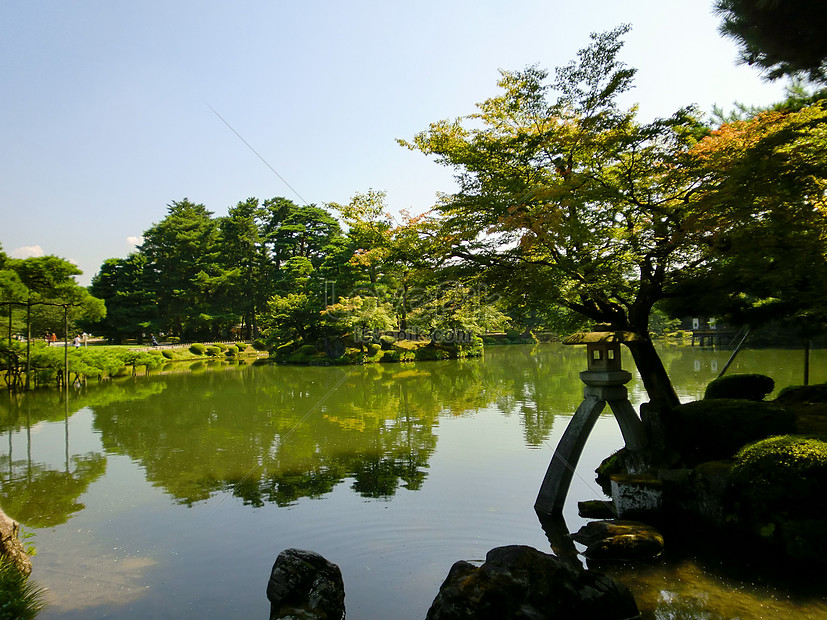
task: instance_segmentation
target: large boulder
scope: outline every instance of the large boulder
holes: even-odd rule
[[[286,549],[279,554],[273,566],[267,588],[267,596],[271,603],[270,620],[342,620],[345,616],[344,600],[345,596],[343,579],[339,567],[315,552],[297,549]]]
[[[463,560],[454,564],[427,614],[427,620],[491,620],[514,619],[541,620],[583,618],[599,620],[625,619],[637,617],[639,613],[632,594],[624,585],[603,574],[574,567],[553,556],[527,546],[507,546],[493,549],[487,554],[485,563],[479,567]]]

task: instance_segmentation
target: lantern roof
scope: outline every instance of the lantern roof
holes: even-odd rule
[[[642,337],[633,332],[627,331],[606,331],[579,332],[569,336],[563,340],[563,344],[568,345],[572,345],[602,343],[622,343],[642,340]]]

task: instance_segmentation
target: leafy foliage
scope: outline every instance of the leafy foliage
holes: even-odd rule
[[[641,338],[629,345],[650,397],[673,406],[679,402],[650,340],[650,319],[654,305],[692,287],[702,288],[710,272],[733,274],[726,261],[751,242],[754,249],[743,254],[743,266],[764,249],[754,243],[758,233],[770,243],[786,244],[803,226],[816,238],[822,234],[824,179],[824,109],[821,103],[794,111],[767,112],[747,121],[730,123],[712,132],[693,108],[679,109],[671,117],[640,124],[635,108],[621,109],[617,98],[631,88],[634,72],[617,59],[625,26],[610,32],[592,35],[592,44],[579,52],[577,60],[557,70],[553,78],[536,66],[501,73],[500,94],[479,104],[477,112],[453,121],[439,121],[404,144],[456,169],[460,191],[439,203],[441,237],[451,240],[449,255],[469,270],[481,272],[513,301],[525,296],[543,297],[617,330],[635,331]],[[736,296],[750,281],[729,277],[725,290]],[[808,241],[801,245],[813,251],[821,247]]]
[[[827,7],[819,0],[716,0],[715,10],[722,17],[721,32],[736,41],[741,46],[740,61],[758,67],[765,72],[769,80],[791,75],[804,75],[814,81],[827,81],[827,44],[824,34],[827,24]]]
[[[43,597],[43,590],[34,583],[28,576],[24,574],[10,561],[4,557],[0,557],[0,620],[31,620],[46,606]]]

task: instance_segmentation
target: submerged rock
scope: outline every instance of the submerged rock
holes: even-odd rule
[[[640,615],[632,594],[624,585],[608,576],[580,568],[575,568],[556,557],[527,546],[507,546],[493,549],[487,554],[485,563],[478,567],[463,560],[454,564],[427,614],[427,620],[501,620],[506,618],[538,620],[581,618],[614,620],[634,618]]]
[[[345,616],[344,600],[345,596],[343,579],[339,567],[315,552],[297,549],[287,549],[280,553],[273,566],[267,588],[267,596],[271,603],[270,620],[306,619],[311,620],[342,620]]]
[[[622,560],[629,560],[650,559],[658,556],[662,553],[664,546],[663,536],[654,528],[638,521],[606,520],[588,523],[571,537],[576,541],[587,546],[584,554],[588,559],[601,560],[611,559]]]
[[[584,518],[599,519],[611,519],[618,516],[613,501],[609,500],[587,500],[578,502],[578,515]]]

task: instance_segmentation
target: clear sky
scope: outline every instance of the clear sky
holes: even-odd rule
[[[422,212],[434,204],[436,193],[454,190],[451,171],[395,143],[397,138],[410,138],[436,120],[473,113],[475,103],[495,94],[498,69],[519,69],[535,63],[550,70],[569,61],[589,42],[588,33],[631,23],[621,59],[639,70],[629,103],[638,101],[642,118],[665,116],[690,103],[708,112],[715,103],[728,107],[736,100],[757,105],[781,99],[784,85],[763,83],[756,70],[736,65],[736,46],[719,36],[710,0],[528,0],[313,1],[212,1],[6,0],[0,3],[0,245],[12,257],[53,254],[75,261],[84,272],[79,282],[87,284],[105,258],[126,256],[145,230],[165,216],[169,202],[187,197],[219,215],[244,198],[284,196],[299,203],[347,202],[356,191],[386,190],[390,209]],[[290,184],[289,188],[215,115],[214,110]]]

